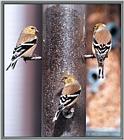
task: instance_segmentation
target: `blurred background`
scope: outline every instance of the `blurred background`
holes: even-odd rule
[[[4,7],[4,65],[5,78],[4,87],[4,136],[41,136],[41,102],[42,98],[41,93],[42,79],[41,75],[42,71],[42,61],[30,61],[26,63],[22,60],[18,61],[16,66],[14,70],[9,69],[8,71],[5,71],[10,62],[11,57],[13,49],[15,46],[20,33],[23,28],[30,25],[33,25],[37,27],[39,31],[38,38],[39,36],[39,42],[34,54],[42,55],[42,5],[38,4],[5,4]],[[106,24],[110,30],[113,38],[112,43],[112,50],[109,56],[105,61],[105,79],[101,80],[97,80],[97,64],[96,59],[90,59],[86,61],[87,69],[86,97],[86,120],[87,136],[97,135],[110,135],[104,132],[114,132],[110,134],[111,135],[119,135],[120,129],[120,112],[121,108],[120,103],[120,85],[121,55],[121,5],[117,4],[86,4],[86,39],[87,53],[91,53],[91,46],[92,40],[93,28],[95,24],[101,22]],[[93,130],[97,133],[92,134]]]

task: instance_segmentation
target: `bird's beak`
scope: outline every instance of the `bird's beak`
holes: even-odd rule
[[[60,78],[62,79],[59,81],[64,83],[64,78]]]
[[[36,28],[36,33],[40,33],[39,32]]]

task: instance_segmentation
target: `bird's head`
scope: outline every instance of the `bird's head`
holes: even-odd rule
[[[66,86],[66,84],[71,84],[75,82],[76,80],[75,76],[71,74],[67,74],[62,77],[62,80]]]
[[[98,23],[94,26],[93,31],[95,32],[99,30],[105,29],[106,27],[106,25],[102,23]]]
[[[38,31],[36,27],[34,26],[30,26],[26,27],[23,31],[23,33],[28,34],[34,34],[34,36],[37,32],[38,34]]]

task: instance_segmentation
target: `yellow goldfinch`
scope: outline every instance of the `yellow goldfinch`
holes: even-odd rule
[[[111,49],[112,43],[112,37],[110,32],[107,28],[105,24],[99,23],[95,25],[94,28],[93,36],[92,49],[93,53],[95,56],[98,62],[99,73],[98,78],[101,78],[100,74],[101,75],[102,73],[102,78],[104,78],[104,61],[107,56],[108,58],[108,53]]]
[[[25,60],[26,57],[31,57],[36,47],[38,39],[36,35],[36,34],[38,31],[36,27],[34,26],[29,26],[27,27],[22,31],[18,40],[16,46],[13,51],[13,55],[12,56],[10,65],[8,66],[6,70],[8,70],[11,66],[12,68],[13,70],[19,58],[23,58]]]
[[[75,104],[77,100],[79,95],[80,95],[81,91],[81,86],[74,76],[75,75],[69,74],[67,75],[65,75],[62,79],[63,83],[64,81],[64,86],[61,91],[60,101],[58,109],[56,113],[55,112],[55,117],[53,118],[53,122],[57,120],[61,112],[65,110],[66,109],[68,110],[69,108],[72,112],[70,113],[73,113],[73,110],[70,109],[72,109],[71,107]],[[69,115],[69,112],[68,113]]]

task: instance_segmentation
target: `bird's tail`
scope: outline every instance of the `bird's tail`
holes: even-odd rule
[[[13,69],[14,69],[17,62],[17,59],[16,61],[9,63],[11,64],[7,67],[6,72],[11,66],[12,68]]]
[[[61,110],[58,110],[55,114],[54,118],[53,118],[52,122],[55,122],[58,118],[61,112]]]
[[[98,70],[99,68],[99,71],[98,78],[102,78],[103,80],[104,76],[104,65],[100,65],[102,66],[99,66]]]
[[[56,113],[55,114],[54,118],[53,118],[52,122],[55,122],[58,118],[61,112],[63,111],[64,107],[60,105]]]

